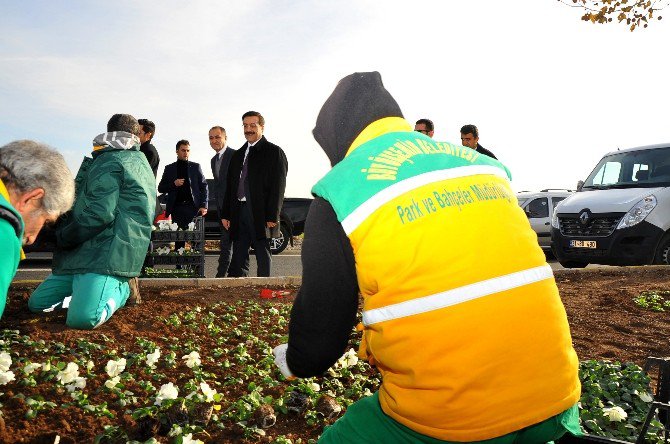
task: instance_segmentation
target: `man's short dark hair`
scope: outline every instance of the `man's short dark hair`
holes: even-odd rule
[[[155,133],[155,123],[147,119],[138,119],[138,123],[142,128],[145,133],[149,133],[152,135],[151,136],[149,140],[150,142]]]
[[[212,126],[214,127],[210,128],[210,131],[217,129],[221,131],[224,134],[222,135],[226,135],[226,130],[221,126]]]
[[[467,134],[471,133],[472,134],[474,138],[478,138],[478,130],[476,126],[472,124],[466,124],[468,125],[464,125],[460,130],[460,134]]]
[[[179,140],[176,145],[176,151],[178,151],[180,146],[182,145],[186,145],[190,146],[190,144],[188,140],[182,139],[183,140]]]
[[[107,126],[107,132],[112,132],[121,131],[133,134],[134,135],[139,136],[139,125],[137,119],[129,114],[115,114],[109,119]]]
[[[264,127],[265,121],[263,117],[259,112],[253,111],[249,111],[245,113],[244,113],[242,117],[242,120],[246,119],[244,118],[255,116],[259,118],[259,124]]]
[[[427,131],[434,131],[434,125],[432,121],[429,119],[423,118],[418,120],[417,120],[415,124],[417,125],[421,124],[425,125]]]

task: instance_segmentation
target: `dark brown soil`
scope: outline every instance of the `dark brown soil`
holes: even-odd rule
[[[670,269],[648,267],[644,268],[605,268],[596,270],[556,272],[557,281],[570,323],[574,344],[580,360],[593,359],[615,360],[643,365],[647,356],[670,356],[670,312],[652,312],[635,304],[633,298],[646,290],[670,290]],[[110,321],[94,331],[68,330],[64,325],[65,313],[39,317],[28,312],[26,304],[31,288],[12,287],[10,291],[8,305],[0,324],[0,329],[14,329],[36,341],[56,341],[70,347],[82,338],[95,343],[111,344],[117,350],[137,350],[136,338],[140,337],[165,347],[166,341],[186,341],[185,337],[173,338],[179,333],[160,319],[197,305],[205,307],[217,302],[233,303],[243,299],[253,299],[268,305],[291,304],[296,288],[287,288],[292,293],[286,298],[269,301],[259,299],[259,288],[250,287],[232,288],[142,288],[142,305],[121,309]],[[47,400],[59,395],[65,402],[69,394],[55,385],[39,384],[35,387],[18,386],[18,379],[0,388],[0,442],[53,442],[57,434],[62,442],[90,442],[109,424],[122,425],[127,430],[137,430],[140,426],[120,409],[109,408],[116,414],[114,419],[85,414],[77,407],[59,408],[30,420],[23,418],[28,408],[23,400],[14,395],[19,392],[27,396],[41,395]],[[221,430],[208,430],[209,436],[201,434],[196,437],[207,442],[271,442],[278,436],[283,435],[294,440],[301,437],[304,443],[320,435],[324,422],[309,426],[303,417],[277,414],[277,423],[267,430],[267,436],[245,439],[234,426]],[[100,403],[109,400],[109,394],[100,389],[105,379],[98,378],[89,382],[86,389],[92,403]],[[176,384],[187,382],[182,369],[159,368],[160,372]],[[246,392],[247,387],[230,386],[218,389],[230,400]],[[217,346],[208,342],[206,335],[195,333],[203,354]],[[277,337],[267,330],[268,337],[262,338],[273,346],[278,343]],[[127,381],[127,388],[138,393],[142,392],[135,381]],[[140,371],[134,378],[151,378],[151,374]],[[286,334],[287,326],[281,326],[282,334]],[[158,438],[163,442],[172,442],[165,438]],[[104,368],[104,361],[95,364]],[[284,390],[275,386],[274,391]]]

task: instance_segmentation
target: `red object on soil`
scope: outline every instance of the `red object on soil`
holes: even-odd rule
[[[260,290],[260,297],[264,299],[283,298],[284,296],[288,296],[291,292],[284,290],[275,290],[264,288]]]

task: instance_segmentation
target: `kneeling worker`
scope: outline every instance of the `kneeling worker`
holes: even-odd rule
[[[341,80],[320,111],[313,134],[334,167],[311,190],[315,196],[306,224],[302,254],[303,272],[302,286],[292,308],[288,343],[275,348],[275,361],[285,376],[308,377],[323,374],[344,353],[357,314],[359,290],[364,299],[360,355],[376,366],[384,379],[378,392],[351,405],[344,416],[324,432],[320,443],[441,443],[445,442],[534,443],[553,441],[567,432],[580,435],[577,402],[580,396],[577,355],[573,349],[566,314],[551,270],[523,211],[519,207],[509,182],[510,173],[500,162],[461,145],[436,141],[413,130],[376,72],[352,74]]]

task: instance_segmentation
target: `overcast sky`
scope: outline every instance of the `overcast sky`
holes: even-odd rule
[[[161,157],[159,180],[164,166],[175,161],[175,144],[180,138],[191,141],[191,160],[201,163],[206,176],[211,177],[209,160],[213,154],[206,137],[213,124],[226,127],[231,148],[239,148],[244,141],[240,117],[247,110],[258,110],[266,117],[265,136],[285,150],[289,163],[287,197],[308,197],[312,185],[330,168],[327,159],[311,135],[319,109],[340,78],[356,71],[377,71],[411,123],[424,116],[436,122],[435,139],[460,143],[459,128],[468,122],[479,126],[481,144],[495,153],[512,172],[515,191],[574,186],[579,179],[584,179],[604,153],[621,148],[670,141],[668,134],[669,62],[664,48],[670,40],[670,20],[654,21],[648,29],[630,33],[624,25],[595,25],[580,21],[581,12],[553,0],[331,1],[62,1],[0,0],[2,35],[0,42],[0,145],[23,138],[45,141],[63,153],[74,173],[113,113],[128,113],[155,121],[158,128],[153,142]]]

